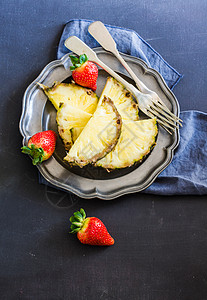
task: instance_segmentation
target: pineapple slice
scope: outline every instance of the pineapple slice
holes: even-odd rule
[[[94,164],[95,162],[103,157],[113,149],[117,143],[121,132],[122,121],[121,117],[112,101],[108,98],[105,97],[103,100],[101,105],[99,105],[97,109],[71,148],[67,155],[64,159],[72,165],[77,165],[82,167],[88,164]]]
[[[109,153],[103,158],[96,163],[96,166],[99,166],[109,170],[111,169],[122,168],[128,167],[133,165],[134,163],[139,162],[147,155],[155,144],[155,138],[158,132],[156,122],[156,118],[152,119],[149,119],[137,121],[127,121],[123,122],[122,127],[122,131],[118,142],[113,151]]]
[[[104,88],[100,97],[99,103],[100,105],[104,97],[105,96],[109,97],[114,103],[123,120],[133,120],[135,121],[139,119],[138,114],[138,107],[137,103],[133,100],[132,94],[120,83],[115,79],[111,77],[108,77]]]
[[[58,125],[58,130],[59,134],[63,141],[66,150],[70,149],[75,140],[81,132],[91,117],[92,115],[76,107],[71,106],[70,104],[66,102],[67,103],[61,103],[59,108],[57,112],[56,120]]]
[[[44,85],[39,83],[39,85],[43,90],[46,95],[52,103],[56,109],[57,110],[58,110],[60,103],[70,102],[69,104],[74,107],[76,107],[88,113],[92,114],[95,110],[98,102],[98,98],[96,94],[90,89],[82,87],[73,83],[60,83],[56,82],[52,87],[48,87]]]
[[[73,142],[73,144],[78,137],[84,128],[85,126],[81,127],[74,127],[71,129],[71,133]]]
[[[72,145],[79,135],[95,110],[97,106],[98,102],[98,97],[92,90],[79,86],[74,83],[60,83],[56,82],[51,88],[39,83],[38,83],[48,98],[52,103],[58,112],[57,113],[57,117],[58,131],[63,141],[66,150],[70,149]],[[61,109],[58,108],[61,106]]]

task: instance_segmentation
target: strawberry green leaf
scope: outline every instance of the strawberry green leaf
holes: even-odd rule
[[[86,54],[83,54],[79,56],[79,58],[75,56],[71,55],[69,56],[73,65],[74,66],[70,66],[70,70],[73,71],[77,68],[81,67],[84,63],[88,61],[88,58]]]
[[[70,233],[76,233],[81,230],[79,229],[81,228],[75,228],[77,229],[73,229]]]
[[[82,214],[78,211],[74,213],[74,217],[80,219],[82,219]]]
[[[79,61],[81,65],[87,61],[88,59],[86,54],[82,54],[81,56],[80,54]]]
[[[40,164],[43,160],[44,152],[43,148],[39,147],[41,148],[36,148],[35,145],[32,144],[30,147],[24,146],[20,149],[22,149],[22,153],[30,155],[33,159],[32,161],[33,165],[35,165]]]
[[[81,63],[79,63],[75,65],[77,69],[78,68],[81,66]]]
[[[72,223],[77,221],[75,217],[73,216],[71,216],[69,220],[70,220],[71,224]]]
[[[71,230],[77,229],[78,227],[76,225],[72,224],[70,227]]]
[[[84,219],[85,219],[86,215],[85,211],[83,211],[85,210],[81,208],[80,211],[81,214]]]
[[[42,156],[35,156],[32,161],[33,165],[36,165],[41,163],[42,161]]]
[[[80,222],[73,222],[73,226],[74,225],[77,227],[82,227],[82,223]]]
[[[86,215],[85,211],[81,208],[80,211],[78,211],[74,212],[73,216],[70,217],[70,222],[72,223],[70,229],[71,229],[71,233],[73,233],[77,232],[81,229],[84,224]]]
[[[30,155],[29,154],[31,153],[31,149],[29,147],[25,146],[24,146],[22,148],[21,147],[22,153]]]
[[[75,56],[71,55],[69,55],[69,56],[71,60],[72,64],[75,64],[79,62],[79,58]]]

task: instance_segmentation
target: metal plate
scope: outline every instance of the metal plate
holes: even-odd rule
[[[101,168],[87,167],[81,169],[77,167],[70,168],[62,159],[66,154],[60,139],[58,137],[56,149],[53,156],[47,161],[38,166],[39,171],[48,182],[53,185],[64,190],[72,192],[77,195],[84,198],[92,198],[96,197],[106,200],[110,200],[125,194],[142,191],[152,184],[155,179],[170,163],[173,157],[173,153],[179,142],[179,133],[177,129],[173,135],[169,135],[160,125],[156,145],[146,159],[139,165],[121,170],[116,170],[109,173]],[[67,81],[71,76],[70,66],[71,64],[68,54],[60,60],[54,61],[47,65],[38,77],[30,85],[25,92],[23,100],[22,116],[20,122],[20,131],[23,137],[23,144],[26,145],[30,137],[37,132],[45,130],[51,129],[57,132],[56,117],[56,112],[54,108],[37,84],[38,81],[48,86],[52,86],[55,81]],[[179,114],[179,105],[174,95],[168,87],[160,74],[155,70],[148,67],[145,62],[137,58],[122,54],[123,57],[135,73],[150,89],[154,90],[173,113],[178,116]],[[115,57],[101,48],[96,48],[95,51],[99,58],[122,76],[128,81],[133,84],[126,71]],[[99,69],[98,86],[96,93],[100,96],[102,90],[109,75],[103,70]]]

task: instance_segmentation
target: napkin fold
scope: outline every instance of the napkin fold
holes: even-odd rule
[[[182,75],[180,74],[172,67],[145,41],[134,31],[132,30],[109,25],[105,25],[117,44],[117,47],[120,52],[133,56],[137,57],[145,61],[148,65],[150,67],[155,69],[162,75],[170,89],[173,89],[182,77]],[[57,59],[59,59],[70,51],[65,47],[64,43],[67,38],[74,35],[78,37],[89,46],[92,48],[96,47],[100,47],[100,45],[88,32],[88,26],[95,21],[86,20],[80,19],[82,20],[72,20],[67,23],[64,28],[59,44],[57,52]]]
[[[207,114],[197,111],[183,111],[180,116],[183,121],[183,127],[180,128],[180,141],[179,145],[175,151],[174,157],[171,163],[157,178],[152,185],[147,188],[143,193],[148,193],[162,195],[172,195],[177,194],[181,195],[188,194],[196,194],[200,195],[207,194]],[[145,41],[133,30],[126,29],[109,25],[105,25],[116,42],[119,51],[142,59],[151,67],[157,70],[163,77],[170,89],[173,89],[175,85],[179,82],[182,76],[171,66]],[[70,36],[74,35],[78,37],[92,48],[100,46],[88,32],[88,27],[92,21],[88,20],[70,20],[65,26],[60,40],[57,52],[58,59],[70,51],[64,45],[64,41]],[[48,184],[43,177],[40,176],[40,183]]]

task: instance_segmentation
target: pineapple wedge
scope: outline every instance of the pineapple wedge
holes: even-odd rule
[[[76,107],[88,113],[92,114],[95,110],[98,103],[98,98],[96,94],[90,89],[82,87],[73,83],[60,83],[56,82],[52,87],[48,87],[44,85],[39,83],[40,88],[41,87],[48,98],[52,103],[56,109],[57,110],[58,110],[60,103],[70,102],[69,104],[74,107]]]
[[[122,121],[121,117],[112,101],[108,98],[106,96],[103,100],[101,105],[99,105],[97,109],[71,148],[67,155],[64,159],[72,165],[77,165],[82,167],[88,164],[94,164],[98,160],[104,157],[108,153],[113,150],[118,141],[121,131]]]
[[[92,115],[76,107],[71,106],[70,104],[66,102],[67,103],[61,103],[59,108],[57,112],[56,120],[58,125],[58,130],[59,134],[63,141],[66,150],[69,150],[77,138],[91,117]]]
[[[120,83],[115,79],[111,77],[108,77],[108,78],[105,85],[99,100],[100,105],[104,97],[105,96],[109,97],[112,100],[121,116],[123,121],[126,120],[133,120],[135,121],[139,119],[138,112],[138,106],[136,102],[134,100],[131,93]]]
[[[122,131],[118,142],[113,151],[109,153],[103,158],[101,160],[97,161],[96,165],[104,168],[108,170],[112,170],[112,169],[129,167],[133,165],[137,162],[140,162],[150,151],[155,144],[155,139],[158,131],[157,129],[156,118],[152,119],[149,119],[137,121],[127,121],[123,122],[122,127]]]
[[[58,130],[59,134],[63,141],[65,149],[69,150],[81,132],[95,110],[97,106],[98,102],[98,98],[96,94],[91,90],[80,86],[73,83],[60,83],[56,82],[51,88],[42,84],[38,83],[48,98],[52,103],[57,111],[57,118]],[[60,105],[62,107],[59,109]]]

